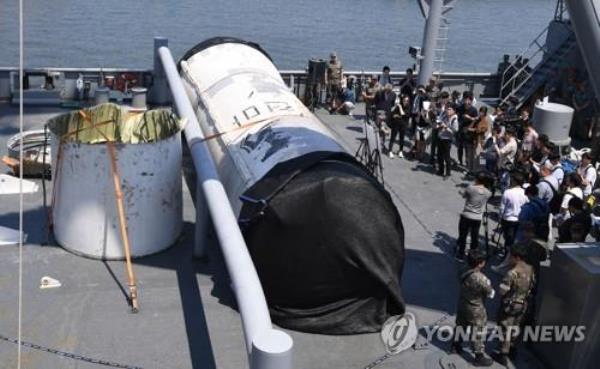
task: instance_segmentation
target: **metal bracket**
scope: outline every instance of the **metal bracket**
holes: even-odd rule
[[[255,199],[250,197],[246,195],[242,195],[239,197],[242,202],[247,203],[253,204],[258,206],[258,210],[254,212],[251,218],[239,218],[238,222],[241,228],[247,226],[258,218],[264,216],[266,210],[268,206],[268,202],[264,199]]]

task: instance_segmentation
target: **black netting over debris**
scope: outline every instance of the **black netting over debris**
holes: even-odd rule
[[[274,322],[282,327],[302,331],[329,334],[351,334],[379,331],[383,322],[391,315],[403,313],[405,308],[400,287],[400,279],[404,258],[404,231],[400,217],[388,193],[348,154],[317,152],[279,164],[245,193],[240,219],[246,240],[263,286]]]

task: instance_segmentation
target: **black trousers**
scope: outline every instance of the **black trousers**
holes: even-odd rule
[[[508,221],[503,219],[501,223],[505,242],[505,248],[508,250],[514,243],[518,226],[519,225],[518,221]]]
[[[438,140],[438,173],[444,175],[444,174],[449,176],[451,172],[451,164],[450,153],[452,142],[451,140]]]
[[[466,244],[466,239],[469,232],[471,238],[470,249],[477,249],[479,246],[479,233],[481,222],[481,220],[475,220],[469,219],[461,215],[459,222],[459,234],[457,242],[458,255],[464,255]]]
[[[458,161],[462,166],[463,162],[463,154],[465,150],[465,139],[462,133],[459,132],[456,136],[457,154]]]
[[[390,152],[392,151],[394,143],[397,142],[399,146],[399,151],[402,151],[404,146],[404,141],[407,129],[407,123],[401,122],[397,122],[391,121],[391,132],[389,145],[388,150]]]
[[[431,149],[430,153],[431,164],[435,164],[434,163],[436,157],[436,153],[438,144],[438,132],[437,128],[432,130],[431,141]]]

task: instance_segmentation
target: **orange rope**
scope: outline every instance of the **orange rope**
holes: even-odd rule
[[[63,144],[64,142],[62,138],[59,141],[59,145],[58,149],[56,166],[54,174],[55,178],[54,179],[54,184],[52,190],[52,197],[50,207],[47,214],[48,220],[48,228],[51,229],[53,228],[53,214],[54,210],[57,200],[60,181],[61,175],[60,177],[62,159],[63,151]]]

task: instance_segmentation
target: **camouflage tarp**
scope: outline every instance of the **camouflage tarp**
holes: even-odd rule
[[[108,103],[93,107],[70,112],[60,115],[49,120],[48,125],[50,131],[68,141],[72,141],[91,144],[102,143],[108,141],[133,144],[155,142],[169,137],[181,130],[182,126],[180,121],[171,111],[164,109],[159,109],[142,112],[130,111],[126,108],[112,103]]]

